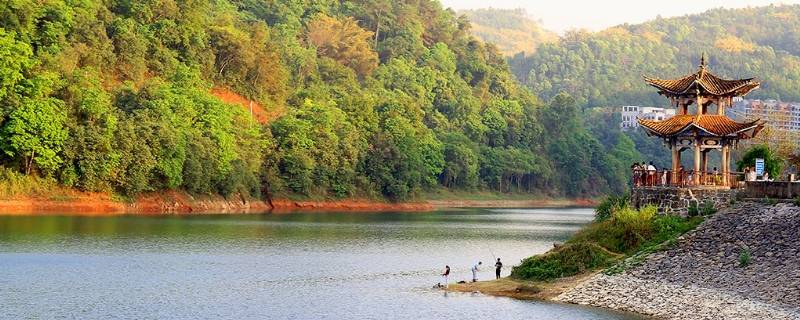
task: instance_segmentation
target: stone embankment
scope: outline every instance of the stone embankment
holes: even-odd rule
[[[721,211],[708,219],[696,229],[682,236],[667,250],[651,254],[640,263],[631,265],[617,275],[599,274],[558,296],[555,300],[635,312],[667,319],[800,319],[800,208],[789,204],[768,205],[751,202],[743,202]]]
[[[660,213],[671,214],[685,216],[688,214],[688,208],[693,205],[698,207],[703,206],[706,202],[710,202],[714,208],[720,208],[728,206],[729,203],[737,197],[738,190],[726,189],[718,187],[697,186],[695,187],[678,188],[672,187],[637,187],[632,189],[631,196],[631,204],[637,208],[647,205],[654,205],[658,207]]]

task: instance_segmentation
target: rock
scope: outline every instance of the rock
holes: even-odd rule
[[[642,263],[614,276],[599,274],[556,297],[559,301],[625,310],[667,319],[800,319],[800,255],[796,245],[800,240],[800,208],[789,205],[770,206],[749,202],[741,202],[731,208],[723,210],[708,219],[694,230],[678,238],[675,245],[665,251],[652,254]],[[745,250],[750,252],[750,266],[739,267],[739,254]]]

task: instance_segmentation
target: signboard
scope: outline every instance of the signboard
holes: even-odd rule
[[[758,158],[756,159],[755,160],[755,166],[756,174],[760,176],[763,175],[765,168],[764,159],[762,158]]]

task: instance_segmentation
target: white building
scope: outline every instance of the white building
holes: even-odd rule
[[[676,114],[676,110],[671,108],[645,107],[635,106],[623,106],[621,114],[622,120],[620,125],[623,130],[631,128],[638,128],[639,125],[636,119],[644,119],[662,121],[670,118]]]

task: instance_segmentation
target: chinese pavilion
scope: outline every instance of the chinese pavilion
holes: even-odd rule
[[[707,68],[704,54],[697,72],[677,79],[658,79],[645,76],[644,81],[659,90],[659,94],[669,98],[671,103],[677,110],[676,115],[669,119],[661,121],[638,119],[639,124],[649,135],[661,137],[672,150],[672,179],[673,183],[681,179],[678,174],[681,163],[681,151],[692,148],[694,152],[694,173],[691,183],[699,184],[702,174],[708,171],[707,164],[707,152],[718,149],[721,153],[721,174],[723,185],[728,185],[731,149],[736,147],[739,140],[753,138],[764,126],[760,120],[745,122],[736,122],[725,115],[725,108],[732,106],[734,97],[744,96],[761,84],[753,78],[733,80],[723,79],[711,73]],[[696,111],[693,115],[688,112],[691,104],[696,104]],[[716,106],[715,110],[711,109],[712,104]]]

